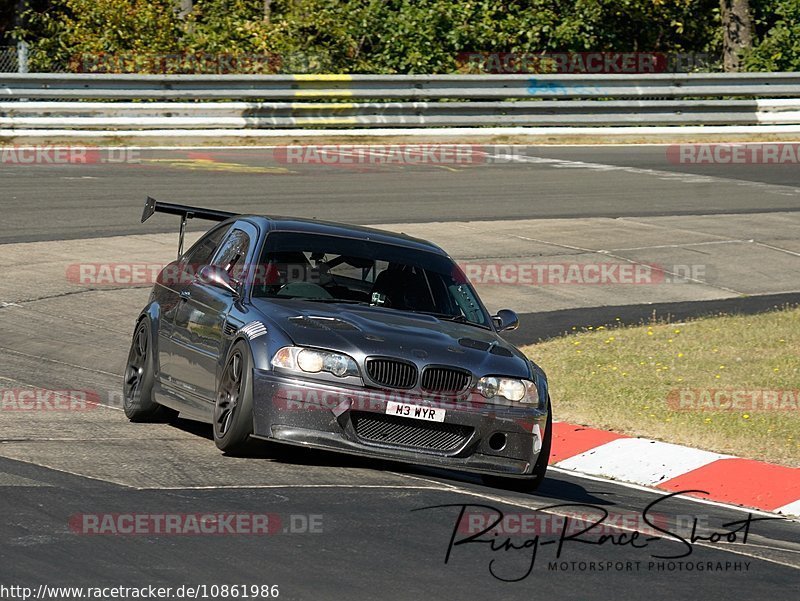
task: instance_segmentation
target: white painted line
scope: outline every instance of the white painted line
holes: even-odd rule
[[[676,181],[689,184],[708,183],[720,183],[748,187],[780,195],[794,196],[800,193],[800,188],[785,185],[751,181],[713,175],[701,175],[684,172],[601,163],[589,162],[564,159],[555,159],[525,155],[513,155],[513,160],[524,163],[548,164],[555,168],[582,169],[601,171],[621,171],[629,174],[656,177],[663,180]]]
[[[776,509],[775,510],[776,513],[780,513],[786,515],[800,517],[800,498],[798,500],[783,506]]]
[[[561,135],[586,135],[596,137],[635,135],[664,135],[677,136],[759,134],[800,134],[800,125],[754,125],[750,126],[631,126],[609,127],[528,127],[521,126],[501,127],[444,127],[329,129],[204,129],[102,130],[46,129],[0,129],[0,138],[29,137],[42,137],[49,138],[61,136],[74,138],[157,137],[165,138],[222,137],[236,138],[271,137],[297,138],[332,137],[418,137],[493,136],[526,135],[547,137]]]
[[[24,438],[6,438],[0,439],[0,444],[7,444],[37,442],[81,442],[92,443],[96,441],[118,441],[129,442],[137,440],[126,437],[93,437],[89,438],[69,437],[28,437]],[[173,437],[148,437],[148,441],[173,441],[180,442],[185,439]]]
[[[53,487],[54,485],[48,483],[19,476],[5,472],[0,472],[0,487]]]
[[[5,458],[15,461],[22,462],[44,468],[48,470],[55,471],[64,474],[103,483],[116,485],[133,490],[137,490],[132,486],[123,482],[119,482],[85,474],[75,472],[45,464],[23,459],[19,459],[11,456],[0,455]]]
[[[340,488],[363,489],[396,489],[435,490],[443,491],[448,489],[443,486],[410,486],[405,484],[389,485],[334,484],[278,484],[274,485],[221,485],[199,486],[151,487],[140,487],[136,489],[144,491],[151,490],[233,490],[241,489],[245,490],[250,489],[284,489],[288,488],[299,489]]]
[[[645,246],[621,248],[614,248],[596,252],[601,252],[612,253],[639,250],[651,250],[668,248],[672,249],[677,248],[687,248],[710,245],[731,244],[736,244],[753,243],[755,240],[733,239],[723,239],[719,240],[691,243]]]
[[[791,255],[800,257],[800,253],[779,247],[764,243],[760,242],[754,241],[757,245],[773,250]]]
[[[665,491],[642,485],[596,476],[559,468],[554,466],[548,466],[548,473],[552,472],[559,473],[573,477],[630,489],[651,494],[655,496],[664,496]],[[762,510],[740,506],[702,498],[682,495],[678,495],[674,498],[697,504],[701,504],[752,515],[767,517],[774,517],[775,513]],[[472,492],[456,485],[398,472],[388,472],[395,475],[445,486],[452,492]],[[513,504],[512,500],[507,500],[506,503]]]
[[[644,485],[655,485],[729,456],[668,443],[636,438],[626,438],[615,440],[555,464],[564,469],[579,471],[632,482]]]
[[[793,564],[766,557],[755,555],[722,543],[715,544],[698,541],[692,545],[742,556],[798,570],[798,565]],[[548,505],[543,504],[538,506],[534,503],[525,503],[521,501],[510,499],[452,486],[452,491],[486,500],[497,502],[506,505],[537,511]],[[544,513],[566,517],[574,517],[570,512],[560,511],[553,509],[544,509]],[[615,524],[614,529],[636,533],[637,529],[623,524]],[[710,504],[733,510],[746,511],[744,508],[711,502]],[[705,500],[690,497],[676,496],[680,499],[695,502],[701,502]],[[748,513],[775,517],[774,514],[760,512],[756,510],[747,510]],[[435,482],[424,478],[402,474],[398,474],[417,480]],[[681,542],[666,536],[663,541],[683,544]],[[664,493],[646,488],[642,490],[663,496]],[[611,485],[625,485],[621,482],[608,481]],[[776,547],[766,547],[775,550],[783,551],[784,549]],[[600,478],[592,478],[590,479],[607,481]]]
[[[108,145],[98,147],[107,147],[119,149],[142,150],[266,150],[298,146],[308,146],[303,144],[241,145],[234,144],[226,145],[205,145],[197,144],[175,145]],[[487,145],[517,148],[544,147],[548,149],[555,148],[593,148],[626,147],[640,148],[645,147],[665,148],[676,145],[672,142],[622,143],[611,141],[607,143],[589,143],[577,144],[555,143],[537,143],[489,144]],[[756,145],[775,144],[776,142],[751,141],[753,142],[727,142],[731,144],[739,144]],[[17,149],[38,149],[41,145],[27,145],[23,144],[13,146]],[[384,144],[375,144],[364,142],[349,145],[355,147],[381,146]],[[54,149],[69,149],[75,146],[63,145],[50,145]],[[788,144],[800,144],[800,137],[796,140],[780,142]]]

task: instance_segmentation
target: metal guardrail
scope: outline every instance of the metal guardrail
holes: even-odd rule
[[[215,75],[126,75],[0,74],[0,129],[100,129],[123,130],[152,129],[255,129],[289,127],[499,126],[774,125],[800,124],[800,73],[691,74],[615,75],[411,75],[281,75],[267,76]]]
[[[0,74],[0,98],[143,99],[198,100],[207,99],[253,99],[270,100],[343,98],[362,99],[438,99],[575,98],[708,97],[731,96],[774,97],[797,96],[800,89],[800,73],[781,73],[707,74],[688,73],[684,74],[622,75],[202,75]]]
[[[771,100],[699,101],[588,101],[389,103],[207,103],[58,103],[48,102],[0,103],[0,126],[37,129],[58,128],[101,129],[167,129],[171,127],[190,129],[204,128],[225,129],[321,126],[335,127],[358,126],[406,127],[411,126],[449,127],[490,125],[495,126],[592,125],[602,126],[647,124],[686,125],[743,125],[800,123],[800,100],[775,99]]]

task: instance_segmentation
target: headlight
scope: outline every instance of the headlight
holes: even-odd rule
[[[317,373],[323,370],[325,362],[325,356],[321,352],[305,349],[299,352],[296,357],[297,365],[303,371],[311,373]]]
[[[276,352],[271,361],[272,366],[281,368],[309,373],[316,373],[325,372],[330,373],[338,377],[355,376],[359,375],[358,367],[352,358],[344,354],[299,347],[283,347]]]
[[[499,396],[514,402],[522,402],[528,404],[539,405],[538,391],[536,385],[530,381],[490,376],[481,378],[476,385],[476,391],[486,398],[491,399]]]

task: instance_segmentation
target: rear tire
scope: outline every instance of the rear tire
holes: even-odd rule
[[[213,434],[216,447],[228,454],[237,454],[247,450],[248,443],[253,432],[253,362],[248,343],[241,340],[232,345],[218,387],[214,410]]]
[[[142,319],[137,326],[134,333],[126,365],[123,384],[123,408],[126,416],[133,422],[141,422],[162,421],[172,417],[177,413],[158,404],[153,397],[153,390],[155,379],[153,354],[150,323],[148,319]]]
[[[486,475],[482,476],[482,481],[486,486],[527,493],[536,491],[544,480],[549,463],[549,459],[551,451],[552,437],[552,412],[550,403],[548,399],[548,414],[546,422],[546,429],[544,438],[541,449],[531,475],[523,478],[514,478],[490,475]]]

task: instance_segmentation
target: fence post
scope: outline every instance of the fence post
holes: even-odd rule
[[[29,71],[28,61],[29,49],[28,43],[23,40],[20,40],[17,45],[17,53],[18,73],[28,73]]]

